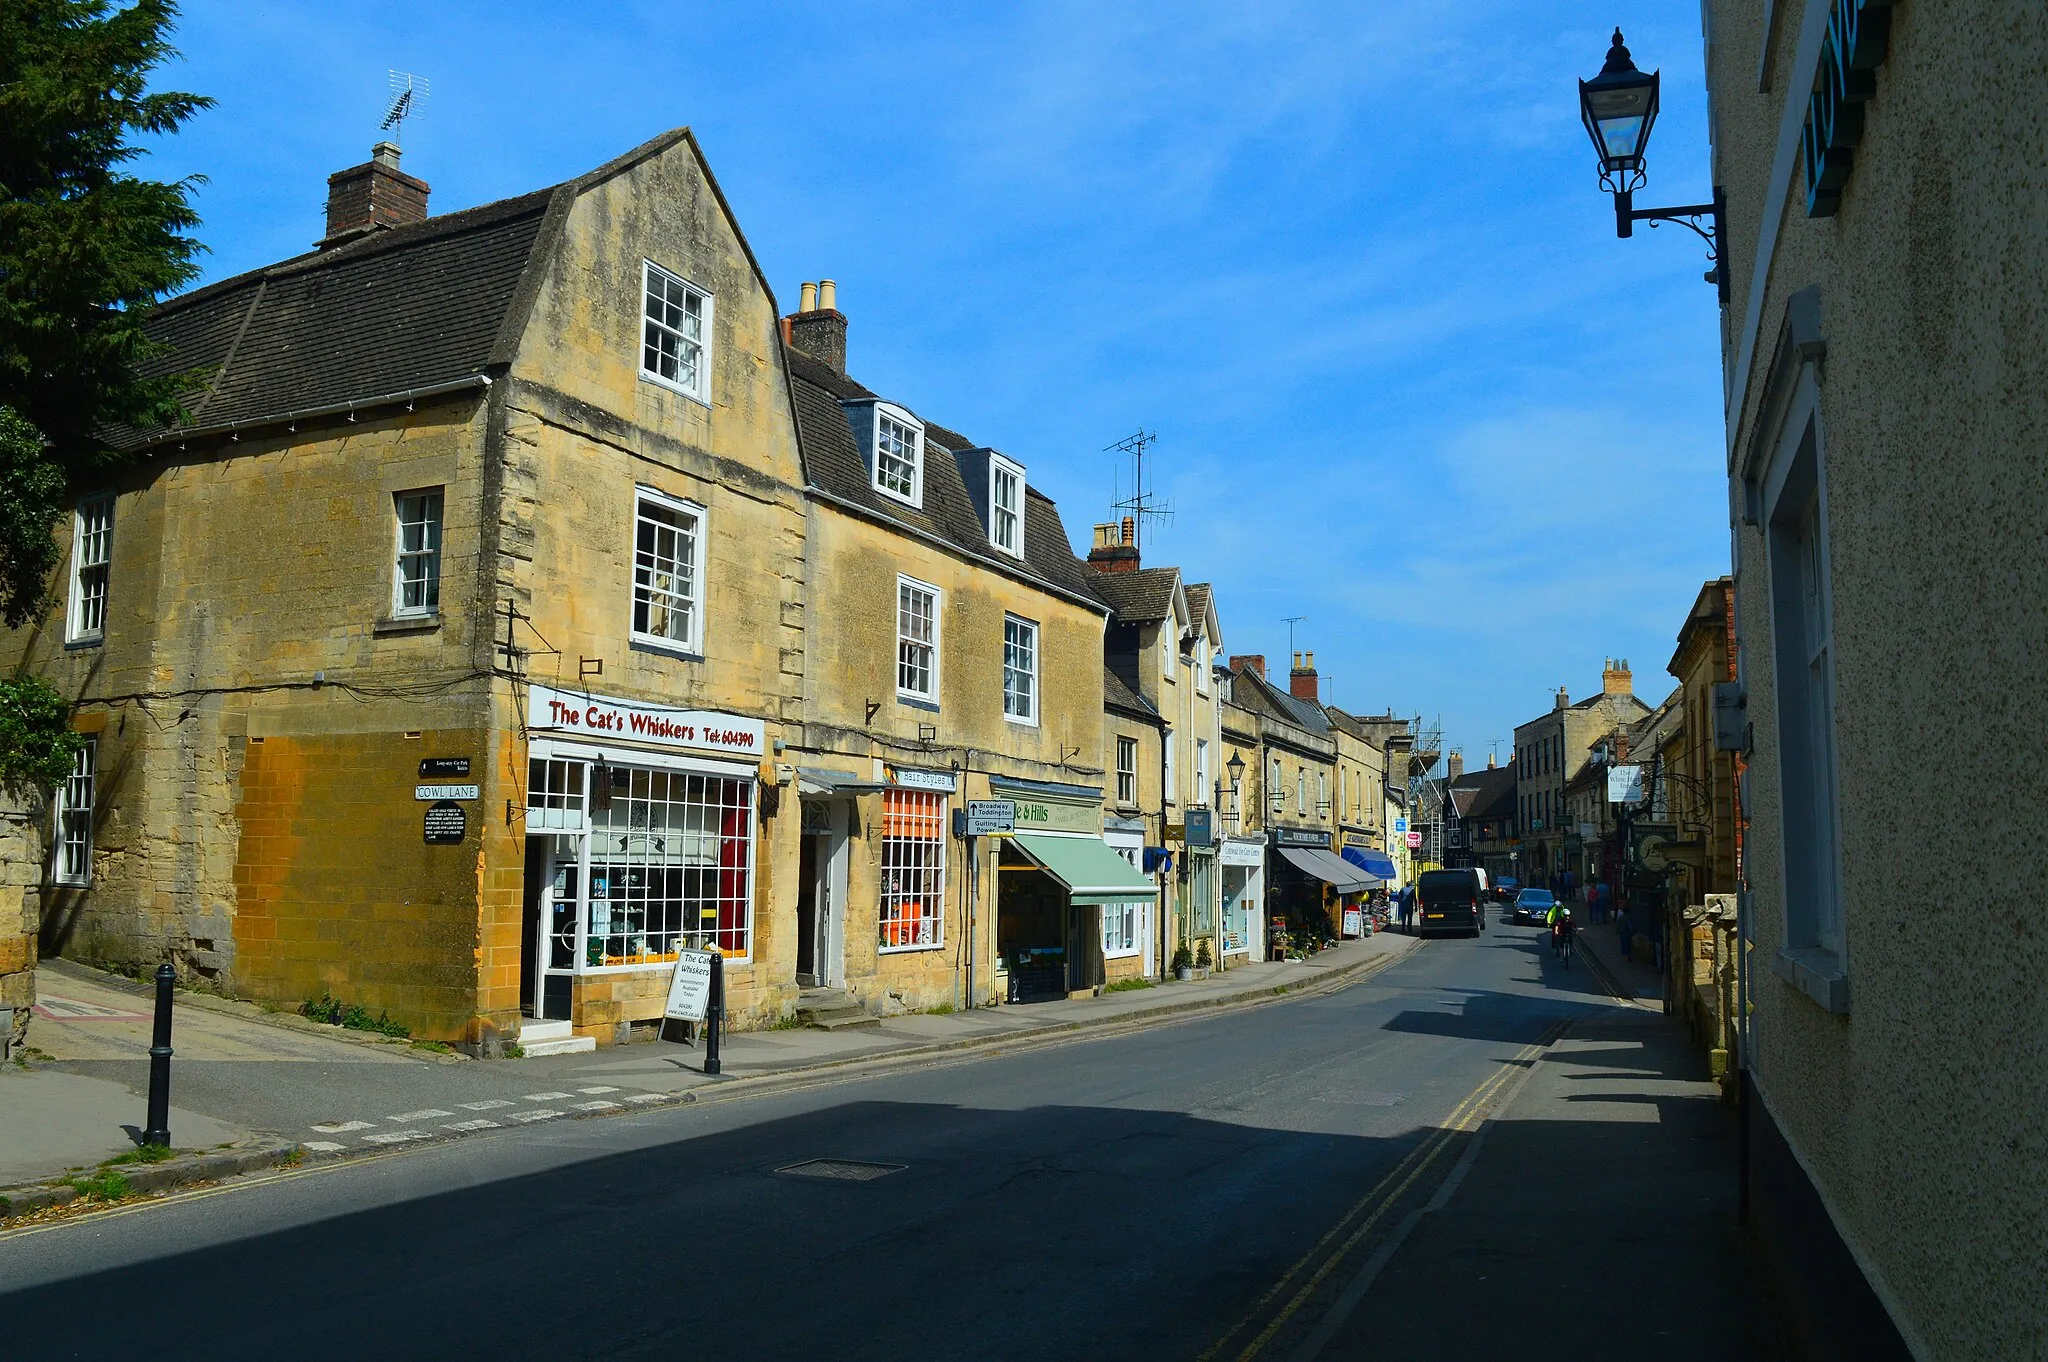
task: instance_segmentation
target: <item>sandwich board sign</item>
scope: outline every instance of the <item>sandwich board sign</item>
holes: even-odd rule
[[[663,1015],[669,1020],[703,1022],[707,1016],[711,977],[711,956],[709,952],[681,951],[677,956]]]

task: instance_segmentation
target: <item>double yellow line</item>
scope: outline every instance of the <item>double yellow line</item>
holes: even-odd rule
[[[1374,1229],[1451,1144],[1483,1123],[1499,1093],[1559,1036],[1569,1023],[1559,1020],[1542,1037],[1505,1061],[1456,1106],[1442,1124],[1332,1225],[1316,1244],[1303,1254],[1238,1322],[1199,1355],[1197,1362],[1211,1362],[1228,1355],[1232,1362],[1251,1362],[1310,1299],[1327,1278]],[[1249,1330],[1284,1295],[1287,1299],[1241,1351],[1226,1355],[1226,1349]]]

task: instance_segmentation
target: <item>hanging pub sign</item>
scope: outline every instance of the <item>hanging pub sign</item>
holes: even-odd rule
[[[463,843],[466,836],[466,812],[462,805],[452,800],[440,800],[429,805],[423,816],[423,840],[426,845],[451,845]]]
[[[1643,772],[1641,765],[1619,765],[1608,768],[1608,802],[1632,804],[1642,802],[1644,798]]]
[[[1185,842],[1192,847],[1210,847],[1214,843],[1212,813],[1209,809],[1191,808],[1184,813]]]

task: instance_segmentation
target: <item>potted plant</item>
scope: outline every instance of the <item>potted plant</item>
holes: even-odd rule
[[[1192,978],[1193,956],[1188,946],[1184,943],[1177,947],[1171,961],[1171,967],[1178,980],[1185,982]]]
[[[1208,977],[1214,962],[1210,944],[1208,938],[1203,938],[1197,944],[1194,966],[1204,978]]]

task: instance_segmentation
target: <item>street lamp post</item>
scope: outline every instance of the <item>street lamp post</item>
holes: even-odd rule
[[[1594,79],[1579,81],[1581,117],[1598,155],[1601,187],[1614,194],[1617,237],[1631,237],[1634,222],[1678,222],[1696,232],[1706,243],[1711,267],[1703,277],[1716,285],[1723,306],[1729,301],[1729,284],[1721,253],[1725,199],[1718,186],[1710,203],[1638,210],[1633,204],[1633,193],[1645,184],[1645,152],[1659,109],[1660,71],[1643,74],[1634,64],[1618,27],[1601,71]]]

